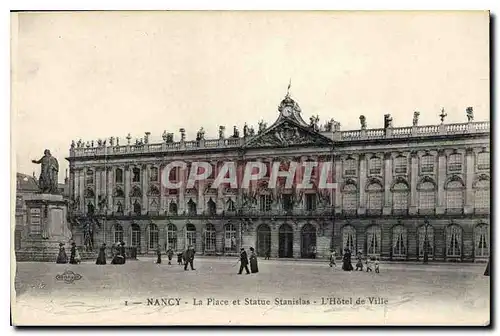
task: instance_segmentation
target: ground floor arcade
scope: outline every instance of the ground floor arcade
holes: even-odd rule
[[[240,247],[254,247],[261,258],[269,253],[272,258],[327,258],[333,248],[339,256],[346,247],[353,251],[360,251],[365,255],[377,256],[384,260],[422,260],[426,248],[430,260],[463,261],[478,261],[488,259],[490,251],[490,235],[489,218],[481,218],[439,219],[385,219],[340,219],[335,222],[321,219],[301,220],[231,220],[170,219],[160,220],[108,220],[102,223],[100,229],[96,231],[94,241],[97,246],[104,242],[110,245],[118,241],[124,241],[128,247],[136,247],[138,254],[153,254],[159,245],[164,252],[168,247],[176,251],[182,251],[188,246],[193,246],[198,254],[209,255],[237,255]],[[78,231],[73,234],[77,245],[84,246],[84,237],[83,232]]]

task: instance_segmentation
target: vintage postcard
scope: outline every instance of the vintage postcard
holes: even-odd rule
[[[488,11],[412,12],[269,12],[98,11],[92,12],[12,12],[12,199],[12,323],[17,326],[36,325],[332,325],[449,325],[490,325],[490,177],[490,112],[489,45],[490,15]]]

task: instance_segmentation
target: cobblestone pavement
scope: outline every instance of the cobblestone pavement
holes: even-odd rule
[[[259,260],[259,274],[237,275],[238,268],[237,259],[195,258],[195,271],[184,271],[182,265],[154,264],[154,258],[143,258],[137,261],[129,261],[124,265],[97,266],[92,262],[85,262],[79,265],[23,262],[17,264],[16,280],[17,304],[20,316],[37,317],[37,322],[57,323],[63,315],[65,323],[78,324],[88,320],[93,324],[130,324],[181,324],[185,323],[206,324],[381,324],[485,324],[489,319],[489,301],[490,278],[483,276],[485,264],[423,264],[381,263],[381,273],[343,272],[339,262],[335,268],[329,268],[327,262],[307,261]],[[68,284],[55,278],[67,270],[81,275],[81,279]],[[178,298],[178,302],[164,298]]]

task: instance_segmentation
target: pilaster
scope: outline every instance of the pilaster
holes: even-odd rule
[[[445,192],[444,187],[446,176],[447,171],[446,160],[446,154],[444,150],[440,150],[438,153],[438,180],[437,178],[438,190],[437,198],[438,200],[436,210],[436,214],[444,214],[446,205],[445,198]]]
[[[391,153],[385,153],[384,158],[384,200],[383,215],[389,215],[392,213],[391,194],[390,188],[392,181],[392,157]]]
[[[475,176],[475,154],[473,148],[467,148],[466,150],[465,163],[465,167],[466,171],[465,180],[466,187],[465,194],[465,202],[464,213],[467,214],[473,213],[474,209],[474,196],[473,183]]]
[[[410,168],[410,191],[409,214],[411,215],[418,213],[418,196],[417,192],[418,174],[418,151],[411,151]]]

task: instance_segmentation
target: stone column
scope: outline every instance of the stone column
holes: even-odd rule
[[[301,256],[301,235],[300,224],[297,222],[293,224],[293,257],[296,258],[300,258]]]
[[[417,191],[418,175],[418,151],[411,151],[410,172],[410,195],[409,210],[409,214],[417,214],[418,210],[418,195]]]
[[[147,214],[149,206],[148,201],[148,197],[149,187],[148,189],[149,181],[149,170],[151,166],[152,165],[145,165],[145,164],[141,166],[142,170],[141,172],[142,174],[141,184],[142,188],[142,208],[141,213],[144,214],[142,215]]]
[[[385,153],[384,156],[384,200],[383,215],[390,215],[392,212],[391,196],[391,192],[390,188],[392,181],[392,157],[391,153]]]
[[[85,170],[83,169],[81,169],[79,173],[79,188],[80,206],[80,210],[82,213],[86,213],[85,202]]]
[[[281,223],[275,222],[270,225],[271,231],[271,257],[278,257],[279,249],[279,227]]]
[[[160,193],[159,200],[159,213],[160,215],[164,215],[166,211],[165,200],[164,193],[165,193],[163,185],[164,181],[163,180],[163,172],[164,166],[163,164],[158,167],[159,179],[159,189]]]
[[[186,169],[184,169],[178,168],[178,176],[180,183],[181,181],[181,186],[178,191],[178,213],[182,215],[184,211],[188,212],[187,211],[186,207],[185,194],[187,179],[187,174],[189,174],[186,167]]]
[[[446,154],[444,150],[438,150],[438,177],[437,182],[438,188],[436,214],[443,214],[445,211],[446,203],[444,186],[446,177],[447,170],[446,161]]]
[[[107,213],[110,214],[114,211],[113,202],[113,181],[114,171],[112,167],[107,167],[106,173],[107,181],[107,205],[108,209]]]
[[[339,155],[334,155],[335,182],[337,183],[337,188],[335,191],[335,213],[339,215],[342,211],[342,190],[343,186],[342,169],[342,157]]]
[[[358,214],[361,215],[365,214],[366,210],[365,191],[366,182],[367,176],[367,162],[365,154],[359,154],[359,163],[360,167],[359,172],[359,197],[358,210]]]
[[[124,206],[124,213],[128,215],[131,210],[130,201],[131,181],[131,170],[130,172],[131,167],[127,164],[124,168],[125,179],[124,184],[125,203]]]
[[[73,179],[74,187],[72,196],[74,197],[75,202],[76,202],[80,194],[80,190],[79,192],[80,186],[80,169],[78,169],[74,168]],[[74,204],[78,207],[81,205],[79,204]]]
[[[101,172],[100,167],[96,167],[94,171],[95,191],[95,200],[94,207],[95,205],[96,214],[99,210],[99,197],[101,193]]]
[[[475,164],[475,154],[473,148],[467,148],[466,153],[466,159],[465,166],[466,170],[465,181],[466,186],[465,195],[465,202],[464,213],[467,214],[473,213],[474,209],[474,196],[473,183],[475,175],[475,168],[474,170]]]

